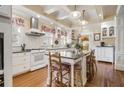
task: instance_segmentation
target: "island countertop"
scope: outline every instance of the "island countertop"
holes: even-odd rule
[[[79,53],[76,53],[72,51],[61,51],[60,53],[59,51],[61,58],[64,58],[71,59],[75,60],[79,58],[88,54],[90,53],[88,52],[82,53],[84,52],[77,54]],[[47,53],[44,55],[48,55],[48,51]]]
[[[109,46],[105,45],[107,46],[95,46],[98,47],[116,47],[114,46]]]

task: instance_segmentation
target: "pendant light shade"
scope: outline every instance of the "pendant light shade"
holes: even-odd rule
[[[82,25],[85,25],[89,23],[85,20],[82,20],[81,24],[82,22]]]
[[[81,14],[78,10],[77,12],[76,6],[75,4],[75,12],[74,10],[71,14],[72,18],[79,19],[77,18],[81,17]]]
[[[85,10],[83,10],[83,19],[81,23],[83,24],[81,25],[85,25],[88,24],[88,21],[85,20]]]

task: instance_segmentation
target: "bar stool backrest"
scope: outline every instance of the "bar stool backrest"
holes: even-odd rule
[[[56,70],[58,74],[58,76],[57,76],[59,81],[62,82],[62,67],[61,60],[60,53],[56,52],[57,53],[53,53],[49,52],[49,57],[50,67],[50,71],[55,71]]]

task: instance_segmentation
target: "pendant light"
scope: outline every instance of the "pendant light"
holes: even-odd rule
[[[85,10],[83,10],[83,19],[81,23],[83,24],[81,25],[86,25],[88,23],[85,19]]]
[[[78,19],[81,15],[81,14],[77,9],[76,4],[74,8],[76,8],[73,10],[76,10],[71,13],[72,18]]]

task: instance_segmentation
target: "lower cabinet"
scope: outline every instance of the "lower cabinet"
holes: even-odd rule
[[[13,62],[12,60],[13,68],[13,75],[17,75],[28,71],[30,70],[30,53],[26,52],[27,53],[14,53],[13,56]]]
[[[97,47],[96,50],[96,59],[99,61],[111,62],[112,64],[114,61],[115,57],[114,54],[115,56],[114,50],[115,52],[114,47]]]

